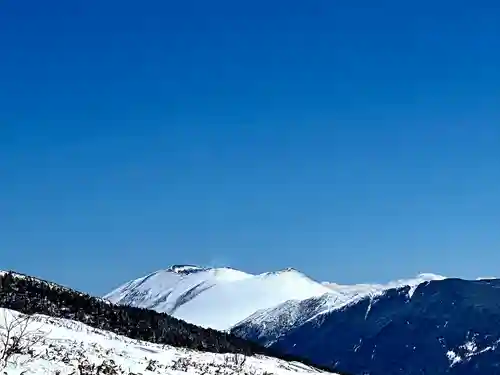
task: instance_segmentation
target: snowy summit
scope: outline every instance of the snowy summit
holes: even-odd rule
[[[329,288],[290,268],[279,271],[254,275],[230,268],[207,268],[182,265],[158,271],[127,283],[103,297],[114,303],[153,309],[159,312],[165,312],[183,320],[205,327],[226,331],[258,310],[270,308],[289,300],[301,300],[331,292]]]

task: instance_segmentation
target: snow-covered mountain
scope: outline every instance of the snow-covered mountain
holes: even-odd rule
[[[423,374],[444,375],[469,375],[500,374],[500,279],[477,280],[446,279],[426,281],[418,284],[416,288],[412,285],[402,286],[354,299],[339,308],[325,309],[317,315],[326,297],[314,298],[298,303],[291,313],[286,313],[283,305],[282,314],[272,315],[273,311],[251,317],[234,328],[232,332],[244,338],[256,341],[282,353],[306,357],[316,364],[332,366],[335,370],[358,375],[419,375]]]
[[[341,285],[327,282],[318,282],[291,268],[280,271],[254,275],[230,268],[207,268],[183,265],[170,267],[126,283],[103,297],[114,303],[152,309],[159,312],[165,312],[178,318],[200,326],[221,330],[228,330],[243,322],[253,321],[260,329],[282,334],[288,328],[305,321],[317,315],[343,306],[351,301],[370,295],[380,294],[391,288],[409,285],[412,291],[421,283],[431,280],[441,280],[442,276],[430,274],[422,274],[413,279],[399,280],[384,284]]]
[[[167,269],[158,271],[125,284],[108,294],[104,298],[114,303],[152,309],[160,312],[165,312],[188,322],[205,327],[226,331],[258,310],[270,308],[290,300],[302,300],[323,295],[327,293],[341,296],[338,292],[329,287],[318,282],[291,268],[280,271],[254,275],[229,268],[205,268],[193,266],[173,266]]]
[[[348,305],[353,304],[367,297],[372,299],[385,293],[394,288],[408,287],[407,292],[410,299],[419,284],[435,280],[444,280],[443,276],[432,274],[420,274],[415,278],[398,280],[383,284],[369,284],[341,285],[333,283],[324,282],[323,285],[328,286],[332,292],[302,300],[290,300],[272,308],[259,310],[233,327],[232,332],[240,336],[250,338],[266,346],[270,345],[293,329],[324,314],[343,308]]]
[[[125,375],[134,374],[152,375],[157,374],[180,375],[184,374],[251,375],[293,375],[320,374],[324,372],[300,363],[290,362],[263,356],[247,356],[231,354],[221,354],[207,353],[135,340],[91,327],[79,322],[40,315],[33,315],[27,325],[18,324],[15,333],[19,334],[23,328],[25,333],[20,345],[28,347],[13,355],[4,362],[0,361],[0,370],[10,375],[34,375],[105,374]],[[0,334],[5,332],[5,326],[14,326],[13,322],[24,319],[24,316],[16,311],[0,308]],[[3,353],[2,339],[0,342],[0,353]]]

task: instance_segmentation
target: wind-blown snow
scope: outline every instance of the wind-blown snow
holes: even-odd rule
[[[410,286],[409,297],[411,298],[414,292],[419,285],[425,282],[442,280],[446,277],[430,273],[423,273],[414,278],[397,280],[384,284],[365,284],[341,285],[334,283],[325,282],[324,285],[333,290],[347,296],[352,298],[361,296],[376,295],[390,289],[399,288],[406,286]]]
[[[330,288],[307,277],[294,269],[287,269],[282,271],[253,275],[229,268],[202,268],[194,266],[174,266],[169,269],[158,271],[139,279],[128,282],[104,297],[112,302],[152,309],[161,312],[165,312],[191,323],[205,327],[221,330],[226,330],[252,314],[257,310],[269,308],[290,300],[302,300],[332,292]]]

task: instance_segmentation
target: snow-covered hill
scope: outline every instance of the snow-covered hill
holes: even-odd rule
[[[241,355],[207,353],[161,345],[131,339],[108,332],[93,328],[82,323],[69,320],[48,317],[43,315],[34,315],[28,326],[26,340],[31,340],[30,337],[39,337],[27,348],[32,351],[14,355],[4,364],[0,363],[0,369],[10,375],[98,374],[114,374],[118,375],[141,374],[145,375],[162,374],[176,375],[185,374],[212,374],[225,375],[240,374],[257,375],[272,374],[281,375],[321,373],[321,371],[299,363],[285,361],[262,356],[245,357]],[[0,334],[5,332],[4,328],[23,315],[15,311],[0,308]],[[16,331],[17,334],[24,325],[20,325]],[[0,342],[0,355],[3,351],[3,346]]]
[[[287,269],[280,271],[254,275],[229,268],[204,268],[192,266],[173,266],[168,269],[158,271],[144,277],[128,282],[104,297],[111,302],[121,304],[153,309],[159,312],[165,312],[188,322],[205,327],[221,330],[226,330],[251,315],[258,310],[270,308],[290,300],[302,300],[322,295],[326,293],[337,295],[336,291],[327,286],[315,281],[293,269]]]

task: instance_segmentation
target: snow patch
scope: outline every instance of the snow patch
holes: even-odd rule
[[[452,367],[461,362],[462,362],[462,358],[459,355],[452,351],[448,351],[446,354],[447,357],[450,363],[450,367]]]

